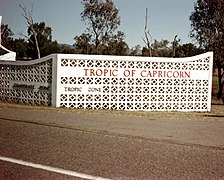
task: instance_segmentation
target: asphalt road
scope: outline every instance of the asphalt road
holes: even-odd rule
[[[54,168],[59,168],[64,171],[75,172],[91,177],[97,177],[113,179],[224,179],[224,148],[223,144],[224,138],[223,133],[224,121],[214,122],[187,121],[183,120],[179,123],[176,121],[153,120],[138,117],[112,116],[104,116],[85,114],[77,114],[65,112],[60,112],[35,109],[30,110],[13,108],[4,108],[0,107],[0,157],[6,157],[16,160],[20,160],[34,164],[39,164],[47,168],[43,170],[27,165],[22,165],[0,159],[0,179],[83,179],[76,176],[65,175],[61,173],[51,172],[49,167]],[[211,136],[210,141],[217,138],[218,140],[213,143],[203,137],[207,132]],[[135,122],[134,125],[130,125],[131,122]],[[191,137],[186,138],[187,134]],[[194,133],[194,136],[189,134]]]

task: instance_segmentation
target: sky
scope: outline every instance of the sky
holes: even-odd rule
[[[188,37],[191,29],[189,17],[193,11],[196,0],[114,0],[114,4],[119,10],[119,15],[121,20],[121,24],[117,30],[124,32],[126,36],[125,39],[130,48],[140,44],[141,48],[145,45],[142,39],[144,37],[145,15],[146,7],[149,12],[148,17],[148,28],[150,31],[153,41],[165,39],[171,42],[176,34],[183,44],[188,43],[193,43],[193,40]],[[0,0],[0,16],[2,16],[2,23],[7,24],[14,34],[13,38],[24,38],[19,35],[21,33],[26,34],[27,29],[26,22],[23,16],[21,15],[22,11],[19,7],[20,3],[30,11],[33,3],[34,4],[33,11],[33,18],[35,22],[45,22],[46,26],[52,27],[52,36],[53,40],[57,40],[58,43],[75,44],[73,38],[80,35],[85,32],[87,27],[81,19],[80,14],[83,10],[83,5],[81,4],[81,0]]]

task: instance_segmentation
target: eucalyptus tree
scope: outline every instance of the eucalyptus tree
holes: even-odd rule
[[[82,21],[84,21],[88,27],[87,28],[88,33],[91,35],[95,46],[95,53],[98,54],[98,49],[100,44],[108,44],[109,40],[113,33],[118,27],[120,23],[119,11],[114,4],[113,0],[82,0],[81,4],[82,3],[84,7],[83,13],[82,11],[81,16]]]
[[[19,4],[19,6],[23,12],[22,14],[21,12],[22,15],[25,19],[27,23],[28,31],[29,31],[28,33],[34,37],[34,39],[32,43],[33,43],[33,46],[34,44],[37,52],[37,58],[40,58],[41,57],[40,54],[39,42],[38,42],[36,29],[34,27],[35,22],[34,24],[33,13],[33,8],[34,4],[32,5],[32,9],[30,11],[25,7],[21,4]],[[22,36],[26,37],[26,36],[21,33]]]
[[[214,67],[218,69],[218,76],[219,78],[218,83],[219,85],[218,98],[221,98],[223,93],[224,83],[224,28],[224,0],[197,0],[197,1],[194,6],[194,10],[191,15],[190,18],[192,30],[191,31],[191,37],[195,38],[199,43],[200,47],[201,47],[208,51],[213,51],[214,53]]]
[[[56,52],[60,50],[57,49],[57,43],[55,40],[53,43],[52,38],[52,31],[51,27],[45,26],[47,25],[43,22],[39,22],[41,23],[35,23],[28,27],[27,34],[28,32],[28,55],[33,58],[33,59],[42,57],[47,55],[56,51]],[[37,45],[35,42],[38,42],[38,46],[39,51],[37,51],[39,53],[36,53],[36,49]],[[33,33],[34,31],[35,33],[35,34]],[[55,50],[52,50],[53,49]]]

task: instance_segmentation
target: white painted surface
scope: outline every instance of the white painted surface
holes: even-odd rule
[[[56,173],[70,176],[75,177],[86,179],[93,180],[110,180],[105,178],[94,176],[89,175],[77,172],[53,167],[40,164],[38,164],[21,160],[16,159],[7,157],[0,156],[0,160],[2,161],[9,162],[14,164],[18,164],[20,165],[34,168],[52,172]]]

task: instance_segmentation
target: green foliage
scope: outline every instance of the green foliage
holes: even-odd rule
[[[176,57],[189,57],[194,56],[200,54],[204,52],[203,50],[197,47],[194,44],[190,43],[186,43],[188,44],[179,45],[177,48]]]
[[[57,41],[53,41],[49,40],[45,42],[43,46],[44,47],[40,47],[41,53],[41,57],[43,57],[53,53],[60,53],[61,50],[59,45],[58,45]]]
[[[159,57],[170,57],[171,55],[171,49],[167,46],[169,45],[169,41],[168,40],[164,40],[164,39],[160,41],[155,40],[153,44],[151,45],[152,47],[152,56]]]
[[[60,53],[67,54],[72,54],[76,53],[75,50],[75,48],[70,45],[66,44],[59,44],[60,52]],[[56,53],[55,51],[54,53]]]
[[[10,44],[13,38],[12,37],[14,34],[13,33],[7,24],[2,24],[1,27],[1,43],[4,47],[9,48],[10,48]]]
[[[119,31],[118,30],[117,34],[116,34],[112,36],[111,37],[108,42],[107,46],[105,46],[105,52],[104,50],[103,54],[118,55],[127,55],[128,53],[129,48],[127,44],[124,40],[125,35],[124,34],[123,32]]]
[[[57,41],[52,42],[52,30],[50,27],[46,26],[44,22],[39,22],[41,23],[36,23],[32,25],[32,27],[35,31],[38,43],[40,50],[41,57],[43,57],[52,53],[59,52],[60,52],[60,49],[58,45]],[[28,27],[27,34],[28,32],[28,46],[27,53],[32,59],[36,59],[37,58],[35,38],[32,30],[31,27]]]
[[[26,53],[28,45],[28,44],[25,40],[20,38],[21,39],[16,39],[12,41],[11,46],[11,51],[12,49],[15,53],[16,51],[16,59],[19,60],[23,60],[26,56],[27,58],[27,53]]]
[[[89,54],[91,51],[91,44],[90,46],[91,39],[91,35],[87,33],[83,33],[82,35],[78,36],[77,36],[74,38],[75,42],[74,47],[75,45],[76,53],[81,54]]]
[[[119,11],[115,6],[112,0],[82,0],[82,5],[83,3],[84,9],[81,14],[81,18],[87,25],[87,29],[88,33],[83,33],[82,35],[74,37],[75,43],[74,45],[76,53],[85,54],[100,54],[121,55],[127,55],[129,49],[127,43],[124,41],[125,35],[123,32],[119,31],[115,34],[115,30],[117,29],[120,24],[120,18],[118,15]]]
[[[120,18],[118,15],[119,11],[118,10],[115,6],[112,0],[105,0],[107,1],[99,0],[82,0],[82,3],[84,7],[83,13],[82,11],[81,16],[82,21],[84,21],[88,27],[87,26],[87,30],[90,34],[95,45],[95,50],[98,55],[98,48],[101,43],[106,44],[108,43],[108,41],[112,35],[112,34],[117,28],[120,24]]]
[[[91,37],[93,37],[89,34],[83,33],[82,35],[74,37],[75,43],[74,45],[75,49],[75,53],[80,54],[98,54],[117,55],[128,55],[128,51],[129,49],[127,44],[124,40],[125,35],[124,34],[123,32],[119,31],[118,30],[117,34],[113,35],[109,38],[107,42],[99,44],[97,48],[97,50],[95,46],[93,42],[92,44]]]
[[[195,38],[199,43],[201,47],[202,47],[206,50],[209,50],[214,52],[214,65],[218,70],[219,83],[219,87],[218,98],[221,98],[223,93],[224,83],[224,73],[221,71],[224,71],[224,18],[223,20],[224,14],[224,0],[198,0],[194,7],[194,11],[191,15],[190,18],[192,29],[191,33],[191,37]]]

